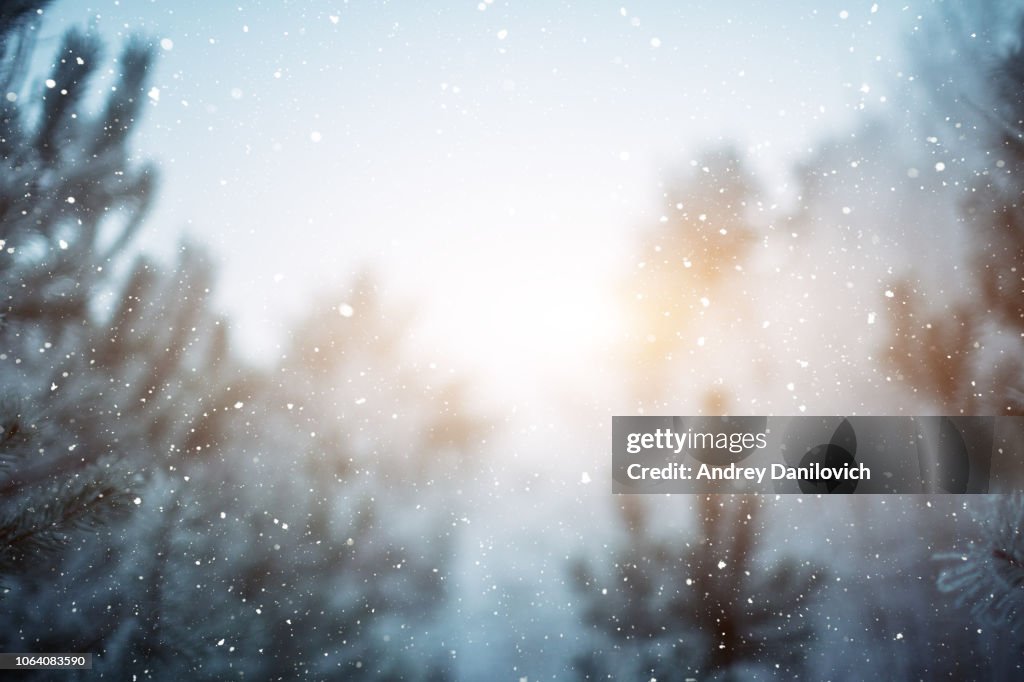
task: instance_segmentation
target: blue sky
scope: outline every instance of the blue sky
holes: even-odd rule
[[[560,373],[582,360],[568,339],[571,331],[588,328],[596,339],[611,338],[615,322],[604,304],[616,273],[628,268],[637,230],[657,222],[661,182],[705,148],[732,140],[751,157],[780,200],[786,197],[789,167],[823,137],[839,135],[867,117],[886,115],[888,89],[902,65],[903,43],[898,36],[915,22],[913,4],[877,2],[552,3],[496,1],[488,3],[340,2],[58,2],[49,9],[43,36],[54,41],[66,25],[93,25],[113,43],[138,32],[161,44],[150,105],[136,141],[140,158],[155,159],[162,167],[161,198],[145,238],[147,248],[166,254],[184,230],[210,245],[221,264],[220,303],[237,318],[242,349],[254,357],[267,356],[313,292],[342,285],[369,266],[390,295],[419,305],[420,340],[427,352],[448,353],[500,380],[515,377],[517,363],[548,363]],[[512,367],[496,368],[495,357],[517,358]]]

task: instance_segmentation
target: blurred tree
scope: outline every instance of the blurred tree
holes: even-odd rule
[[[403,342],[409,330],[408,317],[380,302],[372,279],[362,276],[347,290],[321,299],[295,324],[291,342],[238,409],[245,421],[231,430],[230,449],[237,455],[210,459],[192,469],[195,474],[185,523],[189,533],[189,553],[201,562],[203,582],[229,589],[208,595],[208,599],[231,602],[223,612],[249,614],[216,628],[230,643],[234,668],[263,679],[291,679],[301,675],[363,677],[370,679],[445,679],[449,662],[439,655],[436,613],[446,604],[454,521],[464,513],[449,492],[453,475],[471,465],[465,458],[483,428],[482,420],[467,409],[457,381],[448,374],[410,360]]]
[[[691,395],[695,388],[705,397],[690,410],[725,413],[730,403],[725,388],[716,384],[722,363],[709,359],[703,349],[703,337],[731,346],[741,341],[748,347],[756,345],[757,334],[746,327],[750,295],[745,267],[758,236],[750,220],[758,205],[755,185],[735,149],[725,148],[708,152],[692,164],[691,172],[665,192],[662,223],[644,235],[635,269],[623,286],[628,348],[625,356],[632,392],[641,403],[660,399],[674,386],[686,384]],[[728,364],[735,364],[735,354],[729,356]],[[756,365],[757,354],[747,356]],[[699,360],[693,357],[694,352],[703,353]]]
[[[614,573],[602,576],[585,562],[577,562],[575,580],[584,602],[585,621],[593,634],[594,654],[579,659],[578,672],[581,679],[680,679],[685,676],[706,679],[742,679],[759,670],[799,677],[806,672],[804,665],[810,644],[815,640],[815,625],[809,607],[823,582],[821,570],[793,559],[771,560],[757,552],[760,502],[755,496],[701,496],[697,506],[698,534],[688,541],[658,539],[646,521],[641,503],[630,498],[621,508],[627,536],[621,549],[614,554]]]
[[[888,356],[904,380],[945,414],[1024,415],[1024,176],[1024,41],[1024,18],[1014,17],[1013,39],[1000,41],[995,34],[1004,29],[994,3],[978,3],[977,8],[946,8],[941,27],[952,37],[954,53],[964,55],[957,65],[966,77],[958,79],[944,70],[930,79],[936,92],[957,90],[948,105],[969,108],[982,149],[974,150],[979,160],[970,180],[968,197],[962,202],[961,223],[967,236],[966,293],[955,301],[953,291],[933,291],[908,277],[895,292],[892,309],[895,328]],[[972,37],[981,31],[989,52],[979,56]],[[964,20],[972,22],[968,31]]]

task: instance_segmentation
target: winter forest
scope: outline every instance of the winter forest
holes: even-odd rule
[[[13,672],[16,679],[203,680],[1020,680],[1024,675],[1024,495],[611,495],[609,441],[612,415],[1024,415],[1024,9],[1013,2],[735,3],[557,8],[545,3],[264,3],[227,5],[5,0],[0,18],[0,652],[92,653],[92,670]],[[1024,443],[993,455],[1011,469]]]

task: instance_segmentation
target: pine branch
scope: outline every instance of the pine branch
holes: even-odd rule
[[[52,0],[6,0],[0,4],[0,91],[9,92],[13,90],[20,76],[25,73],[27,63],[33,47],[35,33],[29,29],[29,23],[36,11],[43,9]]]
[[[85,85],[98,66],[100,53],[100,41],[77,30],[71,30],[66,34],[59,54],[60,58],[50,77],[56,85],[48,90],[43,99],[43,109],[37,131],[36,152],[48,167],[59,162],[59,155],[69,153],[66,143],[74,130],[76,109],[86,94]]]
[[[30,439],[31,428],[25,423],[20,406],[13,401],[3,400],[0,404],[0,473],[4,473],[12,469],[15,464],[22,460],[28,451],[27,444]]]
[[[110,522],[133,505],[138,498],[126,489],[118,486],[110,480],[97,477],[90,479],[78,478],[68,482],[45,502],[39,499],[11,515],[0,517],[0,576],[15,573],[28,564],[52,554],[65,545],[74,534],[93,530]]]
[[[955,564],[941,572],[937,583],[940,591],[956,594],[955,603],[961,607],[968,607],[976,619],[985,624],[1004,629],[1019,635],[1024,634],[1024,494],[1018,492],[1011,495],[998,497],[980,516],[983,538],[970,544],[964,552],[940,554],[935,558]]]

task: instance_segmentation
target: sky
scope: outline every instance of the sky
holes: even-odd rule
[[[788,169],[824,138],[839,135],[893,105],[886,93],[903,66],[904,36],[914,22],[914,5],[906,2],[648,2],[643,4],[519,2],[154,2],[58,2],[49,8],[42,38],[55,46],[65,27],[91,25],[115,45],[137,33],[153,41],[159,54],[144,120],[135,139],[138,156],[161,167],[161,196],[142,241],[150,252],[169,255],[184,233],[209,246],[220,267],[218,303],[235,318],[239,350],[256,360],[273,358],[288,326],[318,293],[344,287],[360,272],[373,271],[387,297],[418,309],[417,342],[424,354],[441,354],[514,392],[526,369],[561,380],[585,374],[591,358],[578,347],[581,329],[597,345],[614,343],[617,323],[609,299],[642,230],[657,224],[663,184],[705,149],[731,142],[747,154],[781,202],[793,191]]]

